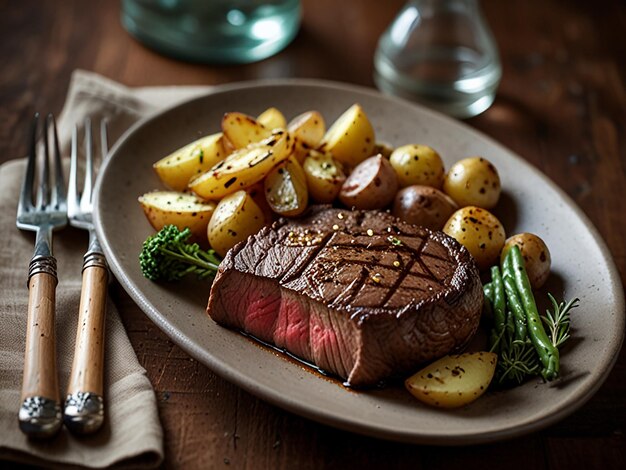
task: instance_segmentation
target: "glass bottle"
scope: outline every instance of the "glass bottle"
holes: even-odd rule
[[[122,23],[127,30],[140,41],[162,53],[186,60],[217,63],[248,63],[266,58],[280,51],[292,41],[299,28],[301,16],[300,0],[122,0]]]
[[[409,0],[380,38],[374,61],[375,67],[374,79],[378,87],[384,92],[420,102],[432,108],[456,117],[465,118],[479,114],[491,106],[502,73],[496,44],[480,10],[477,0]]]

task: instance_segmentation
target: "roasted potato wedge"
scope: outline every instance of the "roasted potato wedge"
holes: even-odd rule
[[[309,194],[314,201],[321,203],[330,203],[335,200],[346,178],[342,165],[338,162],[329,154],[325,154],[315,151],[311,151],[303,163],[303,168],[306,178]]]
[[[398,189],[397,175],[388,160],[381,155],[377,155],[369,158],[359,164],[348,177],[342,186],[339,194],[339,198],[342,203],[348,207],[353,207],[359,209],[378,209],[383,208],[391,203]]]
[[[239,242],[245,240],[249,236],[259,231],[265,224],[263,212],[255,202],[248,192],[241,190],[227,196],[219,202],[209,223],[205,236],[208,235],[208,239],[211,246],[221,257],[225,256],[226,252]]]
[[[463,406],[477,399],[486,391],[493,377],[497,361],[497,354],[489,352],[477,352],[446,356],[432,363],[406,380],[405,385],[409,392],[419,400],[429,405],[444,408],[453,408]]]
[[[191,230],[194,242],[205,242],[207,226],[216,207],[214,203],[204,201],[192,194],[172,191],[154,191],[143,195],[138,199],[143,209],[145,214],[153,228],[158,231],[166,225],[175,225],[181,230],[187,227]]]
[[[176,191],[181,191],[185,189],[191,178],[205,172],[226,157],[226,151],[223,144],[223,133],[219,133],[203,137],[179,149],[167,156],[156,162],[153,167],[162,182],[169,188]]]
[[[487,160],[481,157],[471,157],[459,161],[452,166],[446,175],[443,184],[443,190],[447,194],[461,207],[471,205],[489,209],[493,208],[497,203],[499,199],[501,191],[501,184],[498,172],[493,164]]]
[[[323,151],[332,153],[333,157],[350,167],[354,167],[372,155],[375,144],[375,135],[374,130],[363,108],[358,104],[354,104],[339,117],[327,131],[322,141],[321,148]]]
[[[308,191],[305,173],[295,157],[291,156],[285,161],[274,168],[267,176],[264,181],[265,194],[267,202],[275,213],[285,216],[296,216],[302,213],[307,208],[308,200]]]
[[[286,159],[290,154],[293,148],[293,138],[285,130],[277,132],[263,141],[236,151],[189,184],[189,188],[198,195],[206,199],[218,200],[225,196],[249,187],[265,178],[272,168]]]
[[[434,187],[438,189],[442,186],[445,172],[443,162],[440,156],[435,150],[430,147],[425,145],[412,144],[402,146],[394,150],[390,156],[390,162],[397,173],[400,186],[404,187],[412,185],[421,185]]]
[[[299,115],[290,121],[287,127],[288,131],[292,133],[296,138],[303,142],[311,148],[316,148],[321,142],[325,134],[325,122],[322,115],[316,111],[310,111]]]
[[[268,129],[272,130],[277,129],[282,129],[286,128],[287,124],[286,119],[282,113],[275,107],[271,107],[267,109],[257,117],[257,122],[259,123]]]
[[[242,149],[250,144],[259,142],[271,136],[273,130],[266,127],[252,117],[242,113],[236,112],[229,112],[223,116],[221,124],[222,131],[225,137],[234,150]]]
[[[485,209],[474,206],[466,206],[456,211],[444,225],[443,232],[454,238],[460,243],[465,246],[473,257],[479,269],[484,270],[497,263],[506,238],[505,231],[502,224],[495,216]]]
[[[549,249],[543,240],[537,235],[530,233],[519,233],[507,239],[501,253],[500,261],[503,263],[506,256],[511,247],[517,245],[520,249],[528,276],[530,282],[533,289],[537,289],[541,288],[549,277],[551,265],[551,257]]]

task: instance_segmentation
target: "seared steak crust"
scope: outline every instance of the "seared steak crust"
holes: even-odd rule
[[[468,251],[447,235],[401,222],[389,214],[376,211],[354,211],[319,207],[311,210],[305,218],[297,220],[281,219],[230,250],[224,259],[212,287],[207,312],[220,324],[245,331],[263,340],[274,344],[343,378],[351,385],[369,385],[391,376],[415,370],[422,362],[439,357],[466,344],[478,326],[483,294],[478,272]]]

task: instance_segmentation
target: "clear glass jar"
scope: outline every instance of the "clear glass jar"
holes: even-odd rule
[[[502,73],[496,44],[480,10],[477,0],[409,0],[389,27],[380,38],[374,61],[375,65],[375,82],[382,91],[420,102],[432,108],[459,118],[467,118],[481,113],[492,104]]]
[[[301,16],[300,0],[122,0],[122,23],[127,30],[140,41],[162,53],[186,60],[217,63],[245,63],[257,61],[268,57],[280,51],[290,43],[298,32]]]

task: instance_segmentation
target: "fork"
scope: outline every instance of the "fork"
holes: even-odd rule
[[[55,292],[57,283],[56,260],[52,255],[52,231],[66,226],[67,222],[65,189],[55,120],[51,113],[46,117],[42,132],[44,151],[42,167],[39,172],[39,182],[35,203],[32,202],[37,162],[37,140],[40,114],[35,114],[30,131],[27,167],[21,190],[18,206],[16,225],[20,230],[36,231],[35,251],[29,265],[28,283],[29,295],[25,358],[21,397],[22,403],[18,415],[20,429],[29,436],[43,438],[51,437],[60,429],[62,422],[56,362],[54,317],[55,313]],[[50,147],[52,147],[54,172],[50,183]]]
[[[64,423],[69,430],[77,434],[89,434],[99,430],[104,420],[103,381],[104,349],[104,325],[108,276],[107,263],[94,230],[92,219],[92,211],[93,143],[91,122],[88,117],[84,123],[85,157],[85,174],[82,194],[79,198],[77,186],[78,181],[78,126],[74,127],[72,135],[70,174],[68,188],[68,217],[71,226],[87,230],[89,234],[89,247],[83,259],[81,296],[74,354],[64,411]],[[108,154],[106,121],[101,121],[101,145],[102,159]]]

